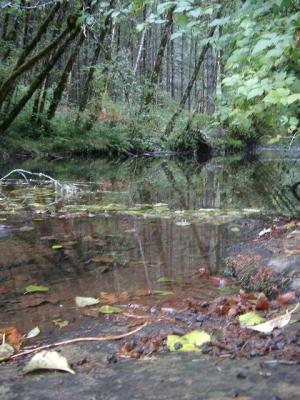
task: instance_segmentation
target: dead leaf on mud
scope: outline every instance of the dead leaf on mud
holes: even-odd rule
[[[269,301],[265,295],[264,293],[260,293],[259,295],[255,306],[256,310],[261,311],[265,311],[269,309]]]
[[[0,329],[0,335],[4,336],[5,338],[5,343],[10,345],[11,346],[17,351],[19,351],[23,341],[23,337],[21,333],[14,327],[7,327],[3,329]]]
[[[100,303],[100,300],[92,297],[86,297],[76,296],[75,301],[76,305],[80,308],[84,308],[83,307],[95,305]]]
[[[24,374],[38,370],[44,369],[49,370],[59,370],[75,374],[75,373],[70,367],[66,358],[61,355],[55,351],[50,351],[44,350],[34,355],[28,363],[23,369]]]
[[[4,342],[0,345],[0,362],[3,361],[8,360],[14,353],[14,348],[8,344]]]
[[[271,228],[265,228],[257,234],[259,235],[257,236],[262,237],[271,232]]]
[[[40,331],[39,327],[36,327],[34,328],[28,332],[27,336],[26,334],[26,339],[30,339],[36,337],[38,334],[39,336]]]
[[[114,262],[114,258],[109,256],[96,256],[92,258],[87,262],[91,262],[103,264],[112,264]]]
[[[286,326],[290,321],[293,312],[295,312],[299,305],[299,303],[290,311],[287,310],[285,314],[260,324],[253,326],[246,326],[250,329],[252,329],[262,333],[268,334],[272,332],[275,328],[282,328]]]
[[[3,294],[7,293],[8,291],[8,289],[2,286],[0,288],[0,295]]]
[[[295,292],[287,292],[287,293],[280,295],[276,298],[276,300],[279,304],[284,305],[292,303],[295,299]]]
[[[141,297],[146,296],[150,296],[151,294],[151,290],[150,290],[146,288],[145,289],[141,288],[143,289],[139,289],[135,290],[134,295],[134,296]]]
[[[59,303],[58,299],[52,296],[50,298],[47,294],[47,297],[44,295],[36,293],[37,294],[33,294],[30,296],[26,296],[22,297],[21,302],[23,307],[26,308],[35,307],[40,306],[46,304],[51,304],[55,305]]]
[[[115,293],[101,292],[99,297],[101,302],[102,302],[109,305],[115,304],[121,302],[126,302],[129,300],[129,296],[128,292],[124,291],[119,294]]]

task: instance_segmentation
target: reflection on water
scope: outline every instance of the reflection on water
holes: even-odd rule
[[[190,279],[199,267],[205,267],[215,274],[223,271],[227,247],[250,236],[252,231],[261,223],[257,216],[250,219],[236,217],[229,219],[194,222],[186,226],[177,225],[173,219],[163,218],[146,218],[136,215],[101,213],[92,217],[64,218],[51,217],[44,213],[40,218],[28,209],[25,213],[1,213],[0,238],[0,305],[1,325],[18,325],[23,332],[44,322],[47,327],[52,320],[60,317],[70,320],[70,314],[75,319],[79,316],[74,306],[74,296],[96,296],[102,291],[112,292],[133,291],[140,288],[165,289],[165,285],[159,283],[158,278],[166,276],[176,280],[171,289],[176,293],[186,291],[196,293],[201,297],[201,282]],[[101,160],[74,160],[59,162],[25,162],[17,167],[48,174],[64,182],[90,182],[83,197],[85,203],[121,203],[131,207],[137,204],[167,203],[171,210],[196,210],[201,208],[238,210],[248,208],[260,210],[261,216],[268,214],[298,215],[300,204],[290,187],[300,180],[300,164],[296,157],[281,157],[277,154],[260,156],[257,160],[250,162],[233,159],[216,158],[203,165],[195,161],[136,159],[120,163]],[[33,283],[45,285],[50,288],[49,295],[24,295],[24,287]],[[8,196],[17,197],[19,189],[12,185],[2,189],[1,207]],[[47,189],[44,193],[44,200],[54,201]],[[1,167],[1,175],[7,173],[13,166]],[[28,197],[34,189],[32,185],[20,191],[28,190]],[[53,244],[62,244],[62,249],[52,249]]]

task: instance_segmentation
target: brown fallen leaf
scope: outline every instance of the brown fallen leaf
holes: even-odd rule
[[[255,307],[255,309],[260,311],[264,311],[269,309],[269,302],[267,298],[264,293],[260,293],[262,294],[259,294]]]
[[[114,258],[113,257],[105,256],[96,256],[90,259],[92,260],[89,261],[102,264],[112,264],[114,260]]]
[[[151,291],[148,289],[137,289],[136,291],[135,289],[134,295],[138,297],[148,296],[151,295]]]
[[[8,289],[6,287],[2,286],[0,288],[0,295],[3,294],[7,293],[8,291]]]
[[[101,292],[99,298],[101,302],[110,305],[115,304],[121,302],[125,302],[129,300],[129,296],[128,292],[124,291],[119,294],[115,293]]]
[[[19,351],[23,341],[23,337],[19,331],[14,327],[5,327],[7,328],[0,329],[0,335],[5,335],[5,343],[9,344],[10,345],[17,351]]]
[[[295,300],[295,292],[287,292],[287,293],[280,295],[276,298],[276,300],[279,304],[284,305],[291,303]]]

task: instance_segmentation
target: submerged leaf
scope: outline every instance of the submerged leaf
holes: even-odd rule
[[[31,293],[44,292],[48,292],[49,290],[49,288],[45,286],[41,285],[28,285],[25,289],[25,293]]]
[[[155,290],[154,289],[153,294],[163,296],[167,296],[172,295],[175,293],[171,291],[161,290]]]
[[[121,313],[124,311],[120,308],[115,306],[105,305],[104,305],[99,308],[99,312],[104,314]]]
[[[204,331],[195,330],[190,332],[183,336],[173,335],[167,335],[167,346],[170,351],[179,351],[183,352],[194,351],[200,351],[200,348],[203,344],[211,341],[211,336]]]
[[[75,302],[77,306],[81,308],[84,307],[98,304],[100,301],[101,300],[91,297],[84,297],[76,296],[75,298]]]
[[[61,329],[61,328],[65,327],[70,323],[66,320],[64,320],[60,318],[58,319],[52,320],[52,321],[54,324],[55,325]]]
[[[239,322],[242,327],[249,327],[260,324],[261,323],[265,321],[265,319],[255,312],[248,312],[239,316]]]
[[[28,373],[33,371],[42,369],[53,370],[59,370],[75,374],[75,373],[70,367],[65,357],[64,357],[55,351],[49,351],[45,350],[34,355],[28,363],[23,369],[23,373]]]
[[[170,277],[163,277],[159,278],[157,282],[162,283],[174,283],[175,281],[175,279]]]
[[[59,244],[54,244],[50,247],[54,250],[58,250],[63,248],[63,246]]]

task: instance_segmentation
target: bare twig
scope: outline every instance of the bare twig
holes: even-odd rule
[[[142,329],[148,324],[144,322],[144,324],[133,330],[123,334],[117,335],[108,336],[90,337],[84,337],[76,338],[50,344],[44,345],[39,347],[31,348],[29,349],[14,355],[9,358],[10,359],[19,358],[19,357],[34,353],[35,352],[55,347],[71,344],[81,342],[95,341],[100,342],[108,341],[113,340],[119,340],[123,338],[127,337],[136,333]]]
[[[35,176],[40,178],[42,177],[47,179],[56,185],[62,187],[62,186],[58,181],[54,179],[50,176],[43,173],[36,173],[32,172],[22,169],[15,169],[11,171],[10,172],[0,179],[0,181],[4,181],[5,180],[11,175],[15,173],[16,173],[20,174],[28,183],[28,180],[25,174],[32,176]]]

